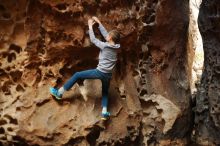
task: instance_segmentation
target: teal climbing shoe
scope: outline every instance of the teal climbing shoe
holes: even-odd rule
[[[100,119],[105,120],[109,119],[110,115],[110,113],[108,112],[102,112],[102,118]]]
[[[61,100],[62,98],[62,94],[59,94],[58,90],[56,88],[50,87],[50,92],[57,100]]]

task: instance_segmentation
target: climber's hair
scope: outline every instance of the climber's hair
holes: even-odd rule
[[[116,44],[120,43],[120,35],[119,31],[115,30],[111,30],[109,33],[109,34],[114,42]]]

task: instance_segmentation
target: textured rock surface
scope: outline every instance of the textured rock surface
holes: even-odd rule
[[[188,53],[187,51],[188,56],[189,72],[190,73],[189,76],[191,76],[190,87],[191,85],[191,93],[194,94],[195,94],[197,90],[196,85],[200,83],[203,67],[204,61],[204,57],[203,44],[200,32],[198,26],[198,21],[197,23],[198,18],[199,8],[202,0],[191,0],[189,1],[190,13],[189,17],[190,19],[189,25],[188,44]]]
[[[220,25],[219,21],[220,19],[220,4],[218,0],[209,1],[207,0],[203,0],[201,6],[199,16],[199,27],[203,40],[205,58],[204,59],[204,69],[202,77],[201,85],[198,90],[199,90],[196,99],[196,121],[195,119],[196,125],[196,132],[197,142],[201,144],[208,145],[219,145],[220,143],[220,95],[219,89],[220,85],[220,60],[219,56],[220,52],[220,35],[219,37]]]
[[[188,22],[188,0],[151,0],[125,1],[89,0],[85,1],[33,0],[29,1],[23,0],[10,0],[6,1],[0,0],[0,62],[0,105],[1,109],[0,130],[0,140],[2,144],[17,143],[31,145],[145,145],[187,145],[187,135],[190,131],[192,121],[189,82],[187,75],[187,62],[186,49]],[[58,103],[49,96],[48,89],[51,83],[56,83],[56,87],[62,85],[71,75],[77,71],[96,67],[97,61],[98,49],[91,44],[87,34],[87,19],[94,15],[99,17],[108,30],[116,28],[122,33],[121,49],[111,85],[109,98],[110,102],[109,109],[113,116],[107,123],[101,123],[100,118],[101,107],[100,82],[96,80],[86,80],[75,85],[72,90],[67,93],[69,97],[62,102]],[[101,39],[96,27],[97,36]]]

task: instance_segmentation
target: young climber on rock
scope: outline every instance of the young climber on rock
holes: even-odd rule
[[[100,49],[99,56],[99,62],[97,66],[97,68],[93,69],[76,72],[62,87],[58,89],[51,87],[50,88],[50,92],[55,98],[59,100],[62,99],[62,96],[64,92],[69,90],[77,81],[79,79],[100,79],[102,83],[102,117],[103,119],[107,119],[110,115],[111,114],[107,111],[108,99],[108,91],[112,75],[112,71],[116,63],[117,59],[117,51],[120,47],[119,40],[120,42],[120,33],[116,30],[112,30],[108,33],[102,24],[97,17],[91,17],[93,18],[88,20],[89,32],[89,36],[92,43],[96,45]],[[97,39],[94,34],[93,30],[93,26],[94,22],[99,24],[99,29],[104,38],[105,38],[106,42],[103,42]]]

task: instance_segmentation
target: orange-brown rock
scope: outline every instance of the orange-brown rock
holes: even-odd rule
[[[77,0],[72,1],[64,0],[0,0],[0,119],[0,140],[3,145],[11,144],[48,146],[73,145],[124,145],[128,146],[147,145],[163,145],[176,144],[185,145],[188,141],[187,135],[190,131],[192,121],[191,102],[188,77],[186,68],[187,64],[186,46],[187,42],[188,16],[188,0],[132,0],[128,1],[106,0],[89,0],[85,1]],[[75,85],[72,90],[67,92],[68,97],[59,103],[51,98],[48,90],[50,85],[55,83],[58,88],[75,72],[96,67],[98,60],[98,48],[91,44],[87,32],[88,28],[87,21],[93,14],[97,16],[108,30],[118,29],[122,35],[118,61],[114,73],[109,92],[109,109],[113,117],[105,123],[100,121],[101,103],[100,82],[96,80],[86,80]],[[96,37],[103,40],[95,25]]]

